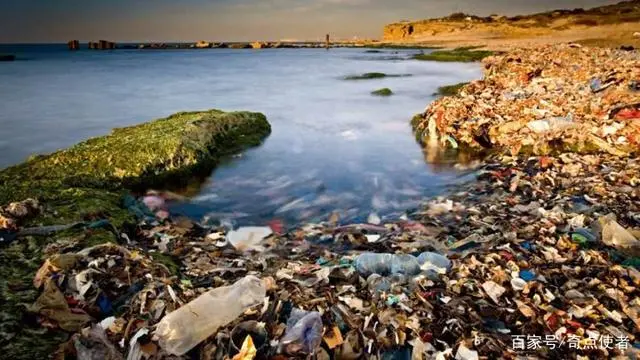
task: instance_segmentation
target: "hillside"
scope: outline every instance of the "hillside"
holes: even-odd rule
[[[452,14],[448,17],[390,24],[384,27],[384,41],[389,42],[418,43],[443,46],[484,46],[497,49],[506,49],[516,46],[533,46],[547,43],[577,41],[593,45],[609,45],[614,46],[627,45],[640,46],[640,39],[633,34],[640,31],[640,0],[633,0],[611,5],[588,9],[559,10],[542,13],[509,17],[497,15],[482,17],[461,13]]]

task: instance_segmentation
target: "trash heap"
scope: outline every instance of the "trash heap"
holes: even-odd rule
[[[472,82],[460,90],[456,96],[442,98],[429,105],[425,112],[414,119],[413,124],[422,142],[431,146],[461,147],[475,150],[486,149],[514,155],[519,153],[540,155],[565,151],[584,153],[603,152],[619,155],[637,152],[640,142],[640,52],[584,47],[576,44],[552,45],[535,49],[515,50],[504,55],[488,57],[484,61],[484,79]]]
[[[542,358],[627,358],[637,355],[640,331],[640,213],[640,162],[608,155],[563,154],[556,157],[493,157],[478,172],[478,181],[461,187],[447,198],[435,199],[410,219],[382,225],[373,213],[368,224],[339,225],[334,220],[285,230],[280,224],[232,229],[231,225],[212,226],[160,213],[142,218],[135,233],[123,238],[122,244],[104,244],[82,250],[61,246],[44,263],[33,281],[42,294],[28,310],[38,315],[42,326],[62,329],[73,334],[57,354],[87,359],[146,359],[186,357],[225,359],[305,358],[311,355],[318,359],[453,359],[510,358],[526,355]],[[157,194],[129,201],[129,206],[165,208]]]
[[[466,86],[458,96],[437,101],[416,124],[438,145],[498,148],[510,151],[493,153],[476,169],[477,181],[457,186],[447,197],[436,198],[406,218],[386,224],[373,212],[364,224],[340,224],[336,215],[322,223],[298,225],[290,229],[276,219],[263,226],[237,227],[228,222],[195,221],[174,215],[167,203],[175,196],[154,192],[138,198],[126,197],[123,205],[138,218],[137,224],[121,230],[100,220],[70,225],[83,228],[108,227],[116,236],[114,242],[81,249],[78,242],[60,235],[45,248],[46,258],[32,281],[40,296],[27,309],[43,327],[69,334],[54,356],[83,359],[168,359],[185,358],[242,360],[299,358],[332,359],[438,359],[557,358],[561,359],[636,358],[640,351],[640,163],[628,149],[637,145],[637,90],[631,82],[638,77],[637,53],[555,46],[488,59],[486,79]],[[1,214],[13,224],[2,228],[13,237],[47,235],[70,226],[20,229],[19,216],[4,208]],[[529,157],[525,147],[545,152],[552,144],[557,153]],[[581,146],[571,152],[560,144]],[[595,144],[601,151],[584,155]]]

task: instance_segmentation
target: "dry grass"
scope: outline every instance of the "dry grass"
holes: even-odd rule
[[[633,33],[640,30],[640,1],[636,0],[630,2],[590,9],[561,10],[544,13],[506,18],[489,18],[473,17],[469,20],[461,15],[441,19],[425,20],[410,23],[392,24],[385,27],[385,37],[387,41],[392,39],[398,42],[417,43],[451,48],[455,47],[484,45],[487,50],[508,50],[515,47],[525,47],[556,43],[576,42],[600,46],[612,47],[629,46],[640,47],[640,39],[633,37]]]

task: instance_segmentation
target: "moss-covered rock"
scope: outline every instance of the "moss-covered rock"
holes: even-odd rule
[[[364,47],[374,49],[394,49],[399,50],[426,49],[437,49],[441,47],[429,45],[410,43],[403,44],[401,43],[378,43],[376,44],[369,44]]]
[[[52,154],[33,157],[24,163],[0,171],[0,204],[36,197],[45,205],[45,212],[25,225],[32,226],[71,223],[107,219],[119,232],[125,224],[136,219],[122,204],[122,196],[131,190],[142,190],[147,187],[164,187],[168,184],[185,181],[199,173],[209,173],[221,157],[258,144],[270,133],[270,126],[264,115],[258,113],[210,111],[184,112],[143,124],[114,130],[110,135],[94,138]],[[42,329],[33,319],[23,311],[26,305],[34,302],[39,292],[32,285],[33,276],[46,257],[43,251],[47,245],[56,242],[71,243],[80,248],[118,240],[110,229],[87,229],[80,227],[44,237],[32,237],[22,238],[0,249],[0,351],[8,358],[47,358],[57,346],[68,337],[64,332]],[[178,267],[170,258],[157,254],[173,271]]]
[[[437,95],[448,96],[454,96],[458,94],[459,90],[463,87],[469,83],[467,82],[462,82],[457,84],[444,86],[438,88]]]
[[[391,89],[387,88],[382,88],[371,92],[372,95],[379,96],[391,96],[393,93]]]
[[[439,50],[426,54],[417,54],[413,56],[414,59],[419,60],[431,61],[448,62],[472,62],[479,61],[495,53],[491,51],[479,50],[473,50],[469,48],[458,48],[451,50]]]
[[[368,72],[370,73],[366,73],[358,75],[353,75],[347,76],[343,79],[348,80],[363,80],[376,79],[388,77],[402,77],[411,76],[408,74],[388,74],[377,72]]]
[[[161,119],[139,125],[116,129],[109,135],[91,139],[64,150],[47,155],[35,157],[25,163],[0,171],[0,203],[31,197],[46,197],[51,194],[50,188],[91,187],[101,189],[114,189],[159,183],[189,175],[203,167],[210,169],[220,156],[231,153],[247,146],[257,145],[270,131],[270,127],[263,114],[244,112],[226,113],[216,110],[200,112],[183,112]]]

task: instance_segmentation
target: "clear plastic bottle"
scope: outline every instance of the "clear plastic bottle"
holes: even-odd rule
[[[431,252],[423,252],[418,256],[417,260],[419,263],[422,270],[431,270],[436,272],[440,274],[443,274],[447,272],[451,269],[452,263],[446,256],[437,253]]]
[[[170,354],[177,355],[182,355],[216,332],[218,328],[227,324],[234,320],[250,307],[260,304],[266,295],[266,290],[262,281],[254,276],[248,275],[229,286],[219,287],[206,292],[187,304],[165,316],[158,325],[155,334],[161,347]]]
[[[357,270],[361,275],[366,276],[373,274],[378,274],[383,276],[399,274],[408,275],[416,275],[420,273],[420,265],[415,257],[407,254],[363,253],[358,256],[355,261],[355,266]]]
[[[372,274],[377,274],[385,276],[391,273],[391,262],[393,258],[393,254],[363,253],[358,256],[355,261],[355,266],[357,270],[360,274],[364,276],[368,276]]]

